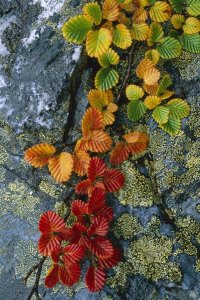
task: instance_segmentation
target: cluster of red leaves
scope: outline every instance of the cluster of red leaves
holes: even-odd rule
[[[39,220],[39,228],[41,235],[38,245],[38,250],[42,255],[51,257],[52,261],[52,265],[47,274],[45,280],[45,285],[50,288],[54,286],[59,282],[70,287],[79,280],[81,272],[81,260],[86,257],[90,262],[90,266],[87,271],[85,277],[85,282],[88,289],[92,292],[97,292],[103,288],[106,278],[106,270],[116,265],[121,260],[121,253],[119,249],[115,247],[107,237],[109,229],[110,223],[113,219],[113,209],[106,204],[106,192],[112,192],[116,191],[122,187],[124,183],[124,176],[120,171],[108,168],[100,158],[95,157],[90,160],[88,171],[88,178],[76,185],[76,192],[80,194],[88,194],[88,202],[77,199],[72,202],[71,207],[71,213],[76,220],[72,227],[67,227],[63,219],[54,212],[50,211],[44,213]]]

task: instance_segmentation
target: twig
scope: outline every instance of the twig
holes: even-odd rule
[[[35,295],[37,300],[41,300],[40,296],[38,291],[40,278],[42,270],[43,265],[47,257],[43,256],[40,260],[39,263],[32,267],[30,271],[29,271],[24,279],[25,283],[26,283],[31,274],[37,269],[37,271],[36,275],[35,282],[26,300],[30,300],[35,293]]]
[[[118,104],[120,101],[125,88],[127,82],[130,76],[131,68],[133,60],[133,56],[135,48],[135,42],[133,42],[131,48],[129,55],[128,63],[127,67],[126,74],[123,81],[121,86],[115,102]]]

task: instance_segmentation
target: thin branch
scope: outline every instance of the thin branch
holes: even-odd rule
[[[120,88],[120,90],[118,94],[115,102],[116,102],[118,105],[120,101],[125,88],[128,80],[130,76],[132,63],[133,61],[133,56],[135,48],[135,42],[133,42],[131,48],[129,55],[127,68],[125,77],[124,78],[124,79]]]
[[[31,268],[31,269],[27,274],[25,278],[24,279],[26,283],[28,279],[33,272],[37,269],[36,275],[35,282],[26,300],[31,300],[32,296],[35,294],[37,300],[41,300],[40,296],[39,295],[38,289],[39,287],[39,283],[41,275],[43,265],[47,257],[43,256],[40,260],[38,264]]]

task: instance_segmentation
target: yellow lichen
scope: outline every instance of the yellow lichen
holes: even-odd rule
[[[140,206],[148,207],[152,205],[155,197],[154,193],[152,189],[151,180],[146,177],[139,172],[129,160],[121,165],[122,170],[125,175],[126,181],[124,187],[120,190],[118,194],[118,198],[121,204],[126,205],[130,205],[135,207]]]
[[[169,261],[169,257],[172,255],[173,243],[172,239],[170,239],[164,236],[154,236],[153,234],[151,235],[144,236],[137,240],[132,242],[127,252],[128,261],[132,267],[132,273],[138,274],[136,273],[143,274],[147,278],[156,281],[159,279],[168,279],[174,282],[180,282],[181,278],[181,273],[177,264]]]
[[[130,239],[134,237],[134,236],[142,231],[142,227],[136,217],[125,213],[118,219],[114,228],[114,233],[117,238],[123,237],[125,239]]]

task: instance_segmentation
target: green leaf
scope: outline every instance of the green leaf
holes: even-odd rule
[[[183,48],[184,49],[190,52],[196,53],[200,53],[200,35],[197,33],[193,34],[184,34],[178,38]]]
[[[115,65],[118,64],[119,60],[119,56],[114,50],[110,48],[111,49],[107,49],[109,50],[101,56],[100,56],[98,60],[99,60],[100,65],[103,67],[107,67],[111,65]]]
[[[64,38],[70,42],[78,43],[79,44],[83,42],[87,35],[90,30],[91,30],[92,26],[92,21],[87,17],[82,15],[78,15],[78,16],[70,18],[68,22],[67,22],[63,25],[62,30]]]
[[[132,100],[128,105],[128,111],[127,109],[128,118],[132,121],[136,121],[138,120],[143,116],[147,109],[144,104],[143,101],[137,100]]]
[[[101,90],[107,90],[112,88],[117,84],[119,80],[119,76],[118,72],[110,67],[106,67],[108,68],[104,68],[100,69],[96,75],[95,80],[95,84],[96,88],[100,89]]]
[[[191,16],[196,16],[200,15],[200,1],[198,0],[187,0],[187,10],[188,14],[193,15]]]
[[[169,75],[164,75],[160,83],[159,84],[158,90],[157,91],[157,95],[159,95],[163,93],[172,83],[172,81]]]
[[[160,127],[165,131],[171,135],[174,136],[178,134],[180,130],[181,124],[181,123],[180,119],[174,119],[170,117],[169,117],[168,121],[164,124],[159,124]]]
[[[94,23],[97,25],[99,25],[101,23],[102,19],[102,12],[100,7],[98,3],[96,2],[92,3],[87,3],[83,8],[84,15],[85,13],[92,21]]]
[[[179,42],[179,41],[174,38],[170,37],[166,37],[162,39],[160,43],[157,47],[157,49],[161,57],[165,59],[171,59],[180,56],[181,52],[181,48],[182,48],[180,43]]]
[[[175,12],[180,13],[182,12],[184,3],[185,3],[185,0],[169,0],[170,3]]]
[[[131,84],[133,85],[128,85],[126,89],[126,95],[129,100],[137,100],[143,97],[144,96],[144,92],[142,88],[136,85],[135,85]]]
[[[164,34],[162,27],[159,23],[153,22],[150,27],[149,36],[149,37],[147,41],[149,46],[153,46],[154,43],[159,42],[162,38]]]
[[[152,114],[153,117],[157,123],[161,124],[165,124],[168,120],[169,119],[169,115],[170,111],[168,107],[160,105],[161,106],[157,106],[154,110]]]
[[[189,107],[188,103],[181,99],[178,98],[170,100],[167,104],[167,106],[170,110],[170,117],[176,119],[180,119],[184,118],[188,116],[190,111],[190,107]]]

